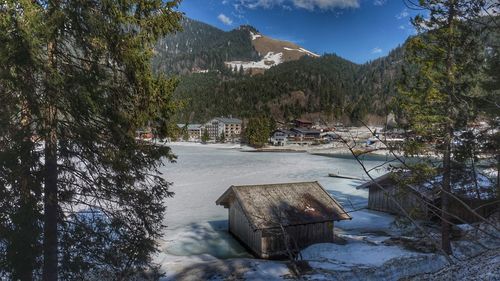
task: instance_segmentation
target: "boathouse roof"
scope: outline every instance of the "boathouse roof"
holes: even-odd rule
[[[351,219],[341,205],[332,197],[328,193],[318,182],[301,182],[297,183],[291,183],[237,186],[232,186],[225,191],[216,202],[217,205],[222,205],[227,208],[235,199],[240,205],[244,213],[254,230],[259,229],[274,228],[284,226],[318,223]]]

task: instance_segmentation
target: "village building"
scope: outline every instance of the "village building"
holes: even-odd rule
[[[330,131],[326,131],[328,132],[323,132],[319,135],[321,135],[321,139],[326,142],[330,142],[338,140],[341,138],[337,133]]]
[[[319,130],[304,128],[292,128],[290,131],[294,133],[294,136],[289,138],[288,144],[308,145],[312,144],[320,140],[321,138],[321,133]]]
[[[409,174],[397,175],[392,173],[388,173],[357,187],[359,189],[368,189],[369,194],[368,201],[368,209],[389,213],[402,216],[406,213],[415,218],[432,220],[440,216],[441,196],[440,187],[437,181],[441,176],[435,178],[421,184],[401,184],[401,178]],[[498,204],[493,204],[495,200],[495,192],[487,182],[489,181],[484,175],[478,175],[478,187],[469,181],[457,181],[455,176],[452,185],[452,192],[455,198],[449,197],[449,210],[452,220],[458,223],[470,222],[475,222],[480,220],[476,215],[463,205],[464,204],[481,216],[487,217],[494,212],[498,208]]]
[[[148,127],[141,128],[137,130],[136,129],[135,135],[136,139],[145,140],[150,140],[154,138],[154,135],[151,127],[148,126]]]
[[[283,146],[288,144],[289,138],[293,138],[296,137],[296,133],[293,132],[289,130],[281,129],[279,129],[272,132],[270,139],[271,144],[275,146]]]
[[[216,202],[217,205],[221,205],[228,209],[229,217],[229,232],[257,257],[264,258],[278,258],[286,256],[290,251],[296,252],[312,244],[333,242],[334,238],[333,227],[335,221],[352,219],[339,203],[327,193],[318,182],[302,182],[300,183],[292,183],[242,186],[232,186],[224,192]]]
[[[187,141],[195,142],[201,140],[201,137],[204,129],[202,125],[200,124],[177,124],[178,128],[182,130],[182,134],[187,133],[188,138]],[[182,135],[181,138],[183,137]]]
[[[303,119],[294,119],[292,122],[295,127],[304,128],[309,128],[314,124],[311,121]]]
[[[307,139],[312,140],[320,139],[321,133],[320,131],[315,129],[301,128],[294,128],[290,130],[295,133],[297,137],[299,137],[305,140]]]
[[[222,134],[227,139],[239,138],[241,134],[242,130],[242,120],[231,117],[216,117],[209,121],[205,124],[205,128],[207,131],[210,139],[215,140],[221,138]]]
[[[187,127],[189,138],[190,141],[197,141],[201,140],[201,137],[203,129],[204,129],[202,125],[200,124],[189,124]]]

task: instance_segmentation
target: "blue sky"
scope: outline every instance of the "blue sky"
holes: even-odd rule
[[[320,54],[333,53],[357,63],[363,63],[385,55],[399,44],[403,43],[415,31],[410,23],[410,17],[414,15],[414,11],[407,9],[403,0],[183,0],[179,9],[184,12],[186,16],[209,24],[225,30],[231,30],[243,24],[249,24],[258,29],[262,34],[275,38],[294,42],[313,52]]]

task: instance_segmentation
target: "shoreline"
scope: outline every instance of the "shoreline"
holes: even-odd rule
[[[196,142],[166,142],[161,145],[171,146],[196,147],[203,147],[213,149],[227,149],[238,150],[242,152],[261,153],[307,153],[311,155],[335,158],[354,158],[354,156],[349,149],[343,146],[330,145],[318,146],[268,146],[260,148],[255,148],[237,143],[208,143],[204,144]],[[361,148],[355,150],[360,152],[359,153],[360,158],[379,158],[383,157],[388,158],[396,158],[386,149],[380,149],[366,148]],[[402,157],[402,155],[398,155],[397,156]]]

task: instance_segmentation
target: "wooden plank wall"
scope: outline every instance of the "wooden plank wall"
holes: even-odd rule
[[[485,200],[471,199],[461,199],[465,203],[478,214],[483,217],[487,218],[499,209],[498,203],[495,203],[496,199]],[[453,219],[460,223],[464,221],[468,223],[472,223],[482,221],[479,217],[470,211],[462,204],[455,199],[451,198],[450,203],[449,212],[458,217],[462,220]]]
[[[322,223],[319,223],[300,225],[286,227],[285,230],[291,239],[290,243],[291,248],[295,250],[299,250],[316,243],[322,243],[333,242],[333,222],[326,222]],[[284,242],[284,238],[282,230],[278,228],[274,228],[272,229],[264,230],[262,240],[262,250],[263,256],[268,257],[281,256],[286,255],[286,248]],[[297,245],[298,249],[295,249]]]
[[[429,209],[425,203],[426,202],[413,192],[399,193],[396,187],[384,187],[387,192],[397,200],[400,205],[404,208],[406,212],[412,215],[412,217],[424,218],[430,216]],[[376,186],[371,186],[369,189],[368,209],[404,216],[404,213],[390,197],[382,190]]]
[[[264,230],[264,232],[260,230],[253,231],[248,220],[244,214],[241,207],[235,199],[230,205],[229,212],[229,231],[239,239],[249,249],[256,255],[262,258],[269,258],[282,256],[286,255],[286,249],[281,229],[276,228]],[[286,227],[285,229],[292,240],[292,248],[296,244],[300,250],[310,245],[317,243],[333,242],[333,222],[320,223],[292,226]]]
[[[396,188],[397,187],[384,187],[386,191],[395,196],[400,204],[411,216],[415,218],[430,219],[437,216],[432,211],[437,212],[441,212],[428,206],[418,195],[413,192],[408,192],[404,194],[398,194]],[[404,216],[404,214],[392,200],[379,188],[375,186],[370,186],[369,188],[368,209]],[[479,218],[454,198],[450,198],[449,212],[455,217],[450,218],[457,223],[471,223],[481,221],[481,219]],[[471,199],[462,199],[463,202],[473,209],[480,215],[486,218],[499,209],[498,204],[493,204],[496,199],[485,200]],[[439,201],[434,203],[439,209],[440,207]],[[456,217],[461,219],[454,218]]]
[[[252,252],[258,256],[261,256],[261,232],[263,231],[258,230],[254,231],[250,225],[248,220],[244,214],[240,205],[237,200],[233,200],[230,205],[229,212],[229,228],[230,232],[234,235],[249,248]]]

